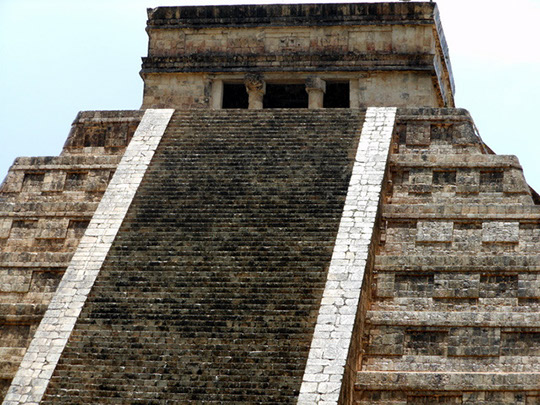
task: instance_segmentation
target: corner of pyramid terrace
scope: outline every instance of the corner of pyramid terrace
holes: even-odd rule
[[[17,158],[0,189],[0,395],[4,405],[27,404],[207,403],[262,404],[540,404],[540,198],[527,184],[517,157],[494,154],[482,141],[467,110],[454,108],[454,87],[448,51],[436,5],[430,2],[245,5],[237,6],[159,7],[148,10],[149,53],[142,61],[143,107],[135,111],[89,111],[78,113],[60,157]]]

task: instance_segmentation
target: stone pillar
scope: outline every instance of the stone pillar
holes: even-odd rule
[[[220,109],[222,108],[223,100],[223,93],[224,85],[222,80],[215,80],[212,82],[211,103],[211,108],[214,109]]]
[[[324,96],[326,89],[326,82],[320,78],[316,76],[311,76],[306,79],[306,90],[308,93],[308,109],[319,109],[323,108]]]
[[[249,102],[248,109],[263,109],[263,97],[266,91],[266,84],[264,80],[262,75],[258,74],[246,74],[245,79],[245,83],[246,89],[248,93],[249,98]]]
[[[359,98],[360,96],[360,83],[358,79],[353,79],[355,80],[350,80],[350,108],[360,108]]]

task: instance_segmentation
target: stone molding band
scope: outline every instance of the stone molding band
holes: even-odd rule
[[[367,111],[361,134],[351,178],[328,273],[327,280],[300,390],[298,405],[338,405],[346,363],[351,344],[354,324],[359,306],[360,295],[382,189],[382,185],[387,163],[397,108],[384,108],[370,107]]]
[[[37,405],[41,401],[54,371],[97,276],[146,171],[172,116],[174,109],[147,109],[133,137],[126,150],[118,167],[89,224],[46,312],[22,361],[2,405]]]

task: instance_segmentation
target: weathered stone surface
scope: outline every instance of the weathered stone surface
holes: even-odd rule
[[[357,318],[361,317],[359,308],[364,272],[369,265],[371,245],[374,235],[374,227],[380,201],[395,118],[395,108],[369,108],[366,114],[350,182],[325,286],[300,392],[298,404],[309,404],[318,403],[337,404],[340,398],[347,402],[352,399],[352,392],[347,392],[348,385],[342,386],[342,380],[351,378],[350,373],[345,371],[347,360],[354,353],[353,328]]]
[[[375,291],[367,313],[363,338],[365,355],[361,356],[356,385],[356,399],[358,404],[488,404],[524,404],[538,399],[540,376],[538,312],[540,308],[538,281],[540,259],[537,252],[540,247],[539,206],[534,204],[530,190],[525,183],[516,157],[489,155],[466,120],[464,111],[456,110],[400,109],[397,116],[397,136],[399,140],[390,159],[392,186],[383,209],[384,237],[380,241],[374,269]]]
[[[231,7],[170,7],[148,10],[149,53],[140,72],[145,84],[143,107],[179,108],[165,138],[144,180],[143,176],[164,123],[146,121],[142,126],[154,134],[130,141],[145,111],[80,112],[60,157],[17,158],[0,190],[0,396],[7,390],[14,373],[19,370],[6,403],[38,405],[54,372],[44,403],[271,403],[407,405],[418,404],[540,404],[540,196],[528,187],[516,156],[497,156],[481,141],[468,112],[453,107],[453,78],[436,5],[425,1],[369,4],[255,5]],[[365,108],[370,106],[368,121],[361,129]],[[122,170],[116,168],[129,143]],[[139,182],[143,184],[127,210]]]
[[[435,3],[410,3],[278,5],[249,5],[232,7],[159,7],[148,12],[149,55],[143,59],[142,76],[145,82],[143,107],[207,108],[221,105],[220,101],[212,98],[220,92],[209,90],[223,82],[241,82],[245,72],[263,73],[274,83],[309,80],[314,75],[319,75],[322,80],[351,82],[351,107],[388,106],[453,106],[453,80],[447,47]],[[309,90],[313,95],[312,108],[320,108],[320,102],[315,101],[322,93]]]
[[[192,403],[202,402],[295,403],[299,391],[336,236],[363,123],[364,111],[338,110],[248,110],[242,111],[183,111],[175,113],[92,290],[53,377],[43,403],[115,402],[111,396],[149,403],[159,402]],[[378,173],[373,173],[373,182],[381,182],[387,153],[382,146],[376,148]],[[344,304],[340,319],[349,334],[355,318]],[[331,378],[318,388],[329,394],[339,392],[340,382]],[[360,280],[341,280],[342,288],[358,296]],[[377,129],[372,127],[372,139],[364,146],[377,147]],[[328,357],[346,348],[326,347]],[[376,207],[378,190],[375,185],[370,201]],[[376,113],[374,125],[382,126],[386,121]],[[339,370],[328,370],[329,375],[338,375]],[[355,297],[344,296],[347,305]]]
[[[59,285],[39,325],[18,370],[4,399],[3,405],[24,404],[30,402],[40,403],[51,376],[62,353],[81,310],[110,247],[129,207],[172,114],[174,110],[147,110],[115,173],[107,190],[99,204]],[[57,236],[53,222],[47,222],[53,229],[53,235]]]
[[[16,159],[0,188],[0,308],[0,394],[3,398],[36,328],[86,228],[109,181],[130,138],[128,125],[138,125],[142,113],[130,111],[117,112],[113,111],[99,112],[79,112],[62,154],[57,157],[22,157]],[[107,145],[114,143],[115,147],[99,146],[100,141],[94,134],[97,127]],[[9,354],[1,355],[2,351]]]

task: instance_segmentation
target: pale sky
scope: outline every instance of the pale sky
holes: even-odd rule
[[[139,109],[142,101],[141,57],[147,54],[146,8],[160,5],[310,3],[318,1],[240,1],[98,0],[0,0],[0,181],[4,178],[15,157],[58,155],[78,110],[116,110]],[[537,118],[540,107],[540,60],[539,43],[540,0],[439,0],[438,4],[450,51],[456,85],[456,106],[470,111],[484,140],[497,154],[517,154],[525,170],[525,175],[531,186],[540,192],[540,144]]]

